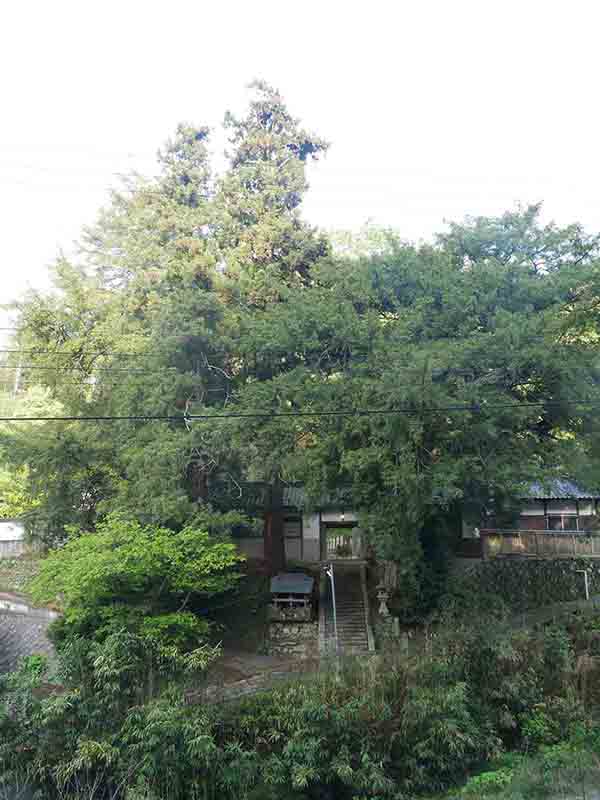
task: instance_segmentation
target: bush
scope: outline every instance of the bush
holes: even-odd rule
[[[472,777],[465,785],[460,794],[466,797],[472,795],[491,795],[496,794],[511,784],[514,774],[514,770],[510,768],[504,767],[496,770],[484,772]]]
[[[0,682],[0,775],[30,777],[44,797],[74,799],[81,786],[118,800],[186,800],[190,798],[262,800],[390,800],[446,790],[479,771],[465,786],[466,796],[508,796],[520,786],[545,787],[552,769],[575,779],[581,773],[564,764],[563,742],[568,739],[570,754],[600,750],[600,730],[587,723],[572,682],[573,651],[564,630],[554,627],[544,631],[515,630],[482,619],[476,626],[438,627],[424,655],[410,658],[393,650],[365,661],[348,659],[329,671],[226,705],[187,707],[182,700],[185,681],[199,674],[211,656],[208,652],[186,655],[165,645],[166,632],[159,630],[159,652],[150,652],[154,638],[123,630],[96,641],[70,637],[63,644],[59,652],[63,689],[49,694],[41,664],[29,661],[20,672]],[[528,768],[505,758],[493,769],[481,770],[509,747],[526,751]]]
[[[437,791],[445,789],[462,778],[464,774],[481,762],[496,756],[500,752],[501,742],[488,722],[477,720],[474,707],[469,701],[467,686],[463,683],[424,688],[415,688],[410,692],[399,731],[394,740],[393,759],[403,784],[412,791]]]
[[[77,637],[92,638],[100,641],[123,629],[156,643],[162,635],[162,645],[179,647],[184,651],[194,649],[208,639],[208,625],[185,610],[191,601],[202,602],[225,594],[235,588],[241,577],[237,568],[241,560],[233,543],[222,536],[211,536],[208,531],[208,520],[203,520],[204,527],[191,525],[179,531],[139,523],[118,515],[110,515],[92,532],[76,532],[64,548],[52,552],[42,561],[39,573],[30,586],[33,599],[42,604],[59,602],[64,616],[55,631],[56,641]]]

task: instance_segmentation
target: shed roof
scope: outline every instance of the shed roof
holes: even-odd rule
[[[308,595],[312,593],[314,582],[314,578],[304,573],[280,573],[271,579],[270,588],[272,593],[279,593]]]

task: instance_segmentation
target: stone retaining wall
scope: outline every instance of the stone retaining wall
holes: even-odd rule
[[[318,622],[271,622],[269,629],[269,651],[270,655],[294,656],[302,659],[309,659],[318,658],[319,652],[319,627]]]
[[[47,630],[50,623],[58,616],[56,612],[45,609],[38,609],[30,606],[22,599],[18,597],[0,593],[0,673],[8,672],[16,668],[21,658],[38,654],[52,657],[54,651],[52,645],[47,636]]]

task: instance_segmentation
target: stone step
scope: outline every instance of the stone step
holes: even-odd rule
[[[340,650],[344,653],[363,653],[368,651],[368,639],[365,615],[365,605],[362,586],[360,569],[348,569],[335,569],[335,583],[337,626],[338,643]],[[329,598],[325,620],[325,634],[331,645],[334,641],[335,631],[331,598]]]

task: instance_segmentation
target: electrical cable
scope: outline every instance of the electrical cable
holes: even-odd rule
[[[69,421],[159,421],[182,422],[197,420],[255,419],[317,417],[374,416],[405,414],[413,415],[424,413],[432,414],[448,412],[461,412],[480,413],[487,410],[534,408],[546,408],[570,406],[600,406],[600,400],[575,400],[566,402],[553,401],[525,402],[517,403],[452,405],[424,408],[368,409],[349,409],[281,412],[282,411],[264,412],[233,412],[209,414],[165,415],[121,415],[67,416],[41,417],[27,416],[0,417],[0,422]]]

